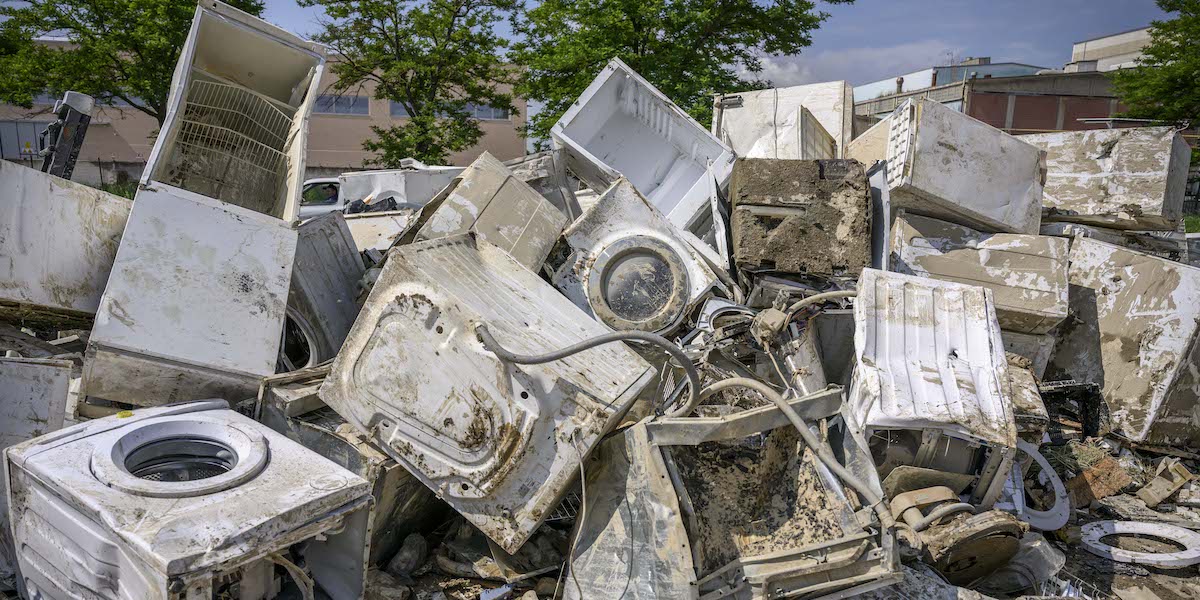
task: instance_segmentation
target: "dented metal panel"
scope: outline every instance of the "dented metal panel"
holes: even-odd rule
[[[1007,363],[995,314],[992,292],[986,288],[866,269],[860,278],[855,306],[855,339],[857,363],[849,394],[851,417],[866,432],[881,429],[933,429],[964,440],[975,440],[1010,448],[1016,445],[1016,433],[1008,387]]]
[[[999,324],[1004,330],[1033,334],[1046,334],[1067,316],[1067,270],[1068,240],[1047,236],[1012,234],[986,234],[958,225],[902,212],[893,221],[890,249],[890,271],[985,287],[991,290]]]
[[[1114,430],[1133,441],[1155,444],[1200,446],[1200,419],[1196,411],[1200,385],[1200,269],[1086,238],[1075,238],[1070,254],[1071,314],[1059,333],[1059,339],[1049,370],[1053,380],[1068,379],[1101,384]]]
[[[299,368],[320,363],[335,357],[358,314],[357,285],[365,270],[364,263],[341,213],[329,213],[306,221],[298,227],[298,238],[288,297],[288,326],[293,329],[285,329],[284,354],[288,354],[289,342],[302,343],[304,347],[299,358],[307,357],[307,362],[289,361],[292,368]],[[304,339],[290,339],[298,336]]]
[[[369,488],[367,482],[245,416],[226,409],[223,402],[211,401],[152,408],[90,421],[17,445],[6,452],[5,473],[11,485],[12,534],[20,548],[20,571],[31,597],[61,600],[83,597],[108,600],[134,598],[153,600],[220,597],[228,593],[228,585],[268,553],[308,540],[306,555],[313,576],[333,597],[360,598],[364,585]],[[152,444],[185,443],[196,436],[234,450],[228,470],[204,479],[174,479],[178,469],[165,464],[165,480],[139,477],[151,458],[139,452]]]
[[[0,277],[0,316],[7,316],[17,322],[32,323],[39,320],[55,320],[58,316],[85,319],[96,312],[132,205],[129,200],[7,161],[0,161],[0,187],[6,195],[0,202]]]
[[[984,123],[934,101],[923,99],[906,101],[890,117],[887,153],[887,174],[892,206],[985,231],[1036,234],[1040,223],[1042,190],[1045,174],[1044,156],[1039,149]]]
[[[1119,229],[1148,230],[1174,230],[1182,216],[1182,205],[1191,153],[1182,136],[1172,127],[1146,127],[1051,133],[1020,136],[1022,140],[1047,152],[1047,177],[1043,201],[1046,220],[1075,222]]]
[[[871,263],[871,199],[866,178],[861,165],[855,161],[837,160],[814,161],[762,159],[739,159],[735,165],[730,185],[734,261],[740,269],[823,276],[855,274]]]
[[[733,152],[653,86],[618,59],[613,59],[556,123],[551,132],[554,145],[566,152],[571,170],[593,189],[602,191],[621,176],[625,177],[675,226],[688,229],[709,210],[710,191],[709,170],[722,187],[727,181],[734,157]]]
[[[572,183],[566,171],[567,159],[564,150],[559,149],[532,154],[504,162],[515,176],[529,185],[563,213],[568,219],[571,223],[583,213],[572,189]]]
[[[852,137],[854,102],[852,87],[844,80],[805,85],[718,95],[714,99],[713,134],[730,146],[737,156],[749,158],[806,159],[829,158],[849,158],[843,154]],[[803,127],[801,120],[801,109],[807,111],[832,138],[836,148],[834,156],[804,156],[802,137],[798,130]]]
[[[564,347],[608,331],[504,251],[471,236],[456,236],[394,248],[319,395],[325,402],[401,463],[485,534],[511,554],[520,547],[568,489],[580,461],[623,414],[654,376],[649,364],[620,344],[604,345],[557,361],[530,366],[504,364],[476,339],[475,324],[484,323],[503,346],[518,354],[537,354]]]
[[[90,336],[84,373],[83,394],[146,407],[213,396],[237,401],[254,396],[258,379],[275,371],[297,238],[296,230],[279,220],[243,208],[163,185],[140,190],[127,226]]]
[[[717,280],[700,253],[623,177],[605,191],[597,202],[565,231],[565,239],[572,253],[554,276],[554,285],[577,306],[610,328],[622,330],[668,331],[678,325],[691,308],[711,290]]]
[[[566,216],[528,185],[513,175],[511,171],[489,153],[484,152],[438,195],[424,210],[414,240],[425,241],[472,232],[496,246],[503,248],[527,268],[538,269],[567,223]]]

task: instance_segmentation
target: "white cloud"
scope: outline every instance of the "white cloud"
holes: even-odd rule
[[[945,63],[949,52],[961,58],[963,52],[961,47],[939,40],[924,40],[885,47],[858,47],[841,50],[823,50],[790,56],[768,56],[763,59],[763,70],[759,77],[771,80],[775,86],[781,87],[833,80],[847,80],[854,86]]]

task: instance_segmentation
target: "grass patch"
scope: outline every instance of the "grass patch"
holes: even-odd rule
[[[133,199],[137,188],[137,181],[126,181],[126,182],[103,184],[99,187],[103,191],[130,199]]]
[[[1184,217],[1185,221],[1186,232],[1191,233],[1195,233],[1200,232],[1200,215],[1187,215]]]

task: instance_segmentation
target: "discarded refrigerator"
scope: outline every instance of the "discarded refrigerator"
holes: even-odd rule
[[[717,95],[714,100],[712,133],[728,145],[739,157],[750,158],[806,159],[848,158],[845,152],[852,138],[854,103],[852,87],[846,81],[834,81],[782,88],[759,90]],[[833,154],[826,157],[827,150],[817,150],[810,144],[820,137],[806,121],[806,112],[833,142]]]
[[[672,224],[702,236],[706,233],[693,227],[710,218],[711,177],[722,187],[727,183],[735,153],[619,59],[613,59],[601,72],[554,126],[550,134],[556,148],[562,148],[568,156],[568,168],[594,190],[604,190],[620,176],[626,177]]]
[[[1076,237],[1070,251],[1070,315],[1063,326],[1046,376],[1052,380],[1068,379],[1100,384],[1114,431],[1132,441],[1154,445],[1200,447],[1200,429],[1195,422],[1196,400],[1200,387],[1200,269],[1086,238]]]
[[[237,402],[254,396],[258,379],[275,371],[297,238],[292,222],[296,219],[305,167],[307,124],[324,64],[324,48],[215,0],[201,0],[176,67],[164,123],[149,158],[90,337],[82,393],[122,403],[146,406],[215,397]]]
[[[887,174],[891,205],[915,213],[968,226],[981,231],[1036,234],[1040,223],[1045,166],[1043,152],[1030,144],[932,100],[908,100],[890,115],[887,151]]]
[[[304,179],[309,115],[317,98],[325,60],[325,47],[296,36],[255,17],[215,0],[201,0],[175,69],[165,118],[142,175],[141,185],[163,184],[220,200],[289,222],[296,218]]]
[[[1146,127],[1051,133],[1020,136],[1021,140],[1045,151],[1047,155],[1047,175],[1043,201],[1045,218],[1051,221],[1064,221],[1125,230],[1173,230],[1182,218],[1182,209],[1191,151],[1181,134],[1173,127]]]

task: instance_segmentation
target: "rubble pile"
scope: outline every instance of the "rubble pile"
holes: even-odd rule
[[[324,49],[213,0],[202,0],[174,77],[171,108],[132,203],[22,166],[0,161],[0,256],[0,445],[6,448],[0,519],[0,589],[28,599],[302,599],[881,598],[1188,598],[1200,595],[1200,273],[1177,238],[1187,157],[1181,136],[1163,127],[1013,137],[930,100],[911,99],[866,131],[856,131],[850,87],[843,82],[717,96],[709,132],[615,58],[553,128],[553,150],[503,163],[486,152],[464,169],[408,161],[403,169],[343,174],[350,211],[298,219],[307,122],[325,63]],[[230,58],[233,45],[272,63],[267,70]]]

